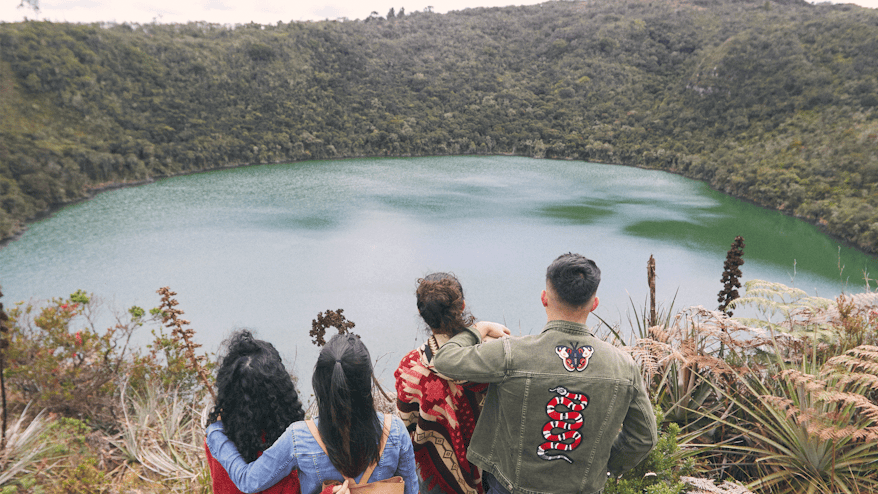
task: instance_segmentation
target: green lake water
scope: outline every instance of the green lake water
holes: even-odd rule
[[[307,334],[318,311],[342,308],[372,352],[382,379],[388,383],[400,358],[426,337],[415,307],[415,280],[432,271],[453,271],[462,280],[468,306],[477,318],[504,322],[516,334],[538,333],[546,319],[539,300],[547,265],[560,254],[571,251],[593,258],[603,271],[598,316],[626,327],[632,299],[640,311],[647,296],[646,263],[651,253],[656,258],[658,301],[668,305],[676,294],[675,307],[698,305],[715,308],[725,256],[736,234],[745,237],[743,280],[758,278],[779,282],[825,297],[863,290],[863,272],[878,273],[877,261],[822,234],[812,225],[714,192],[704,184],[670,174],[620,166],[511,157],[438,157],[405,159],[365,159],[254,166],[164,179],[152,184],[102,193],[89,201],[66,207],[51,217],[31,225],[24,236],[0,250],[0,278],[7,307],[20,300],[66,296],[79,288],[97,294],[111,307],[158,306],[157,288],[170,285],[205,349],[213,351],[233,328],[248,327],[275,344],[306,383],[317,354]]]

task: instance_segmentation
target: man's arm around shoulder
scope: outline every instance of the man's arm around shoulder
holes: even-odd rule
[[[481,344],[483,336],[476,328],[468,328],[453,337],[440,348],[433,360],[433,364],[438,372],[450,378],[482,383],[490,383],[502,381],[505,377],[506,352],[508,344],[508,337]]]

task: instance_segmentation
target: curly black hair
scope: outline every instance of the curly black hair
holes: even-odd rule
[[[286,369],[278,352],[272,344],[262,340],[255,339],[249,330],[239,330],[222,343],[227,352],[221,359],[217,376],[217,396],[215,404],[209,415],[208,423],[215,423],[221,417],[226,434],[247,462],[255,461],[259,453],[272,445],[292,423],[304,419],[305,414],[293,381]]]

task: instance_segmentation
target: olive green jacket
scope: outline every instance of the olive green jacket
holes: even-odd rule
[[[610,344],[596,338],[583,325],[566,321],[550,321],[539,335],[508,337],[480,344],[480,334],[472,328],[455,335],[435,355],[434,364],[437,371],[451,378],[491,384],[467,453],[468,460],[491,474],[512,493],[600,493],[609,473],[617,475],[632,468],[645,458],[657,441],[655,416],[638,367],[631,357]]]

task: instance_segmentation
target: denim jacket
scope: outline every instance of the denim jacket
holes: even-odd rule
[[[558,320],[548,322],[540,334],[518,338],[508,337],[482,344],[480,335],[471,328],[456,335],[439,350],[434,359],[436,370],[451,378],[490,383],[484,408],[476,426],[467,454],[469,460],[491,474],[512,494],[575,493],[600,493],[609,473],[617,475],[636,466],[654,446],[657,440],[655,416],[638,367],[631,357],[613,346],[593,336],[584,325]]]
[[[245,493],[259,492],[275,484],[294,469],[298,469],[302,494],[314,494],[320,492],[322,483],[327,480],[344,481],[343,475],[335,469],[329,458],[313,437],[304,421],[292,423],[279,439],[255,461],[248,464],[241,456],[234,444],[224,433],[222,422],[217,421],[206,429],[206,441],[210,452],[221,464],[237,487]],[[387,443],[371,476],[370,481],[386,479],[397,475],[403,477],[405,484],[405,494],[418,494],[418,481],[411,439],[402,421],[394,415]],[[362,473],[353,480],[361,481]],[[379,418],[383,421],[383,415],[379,413]]]

